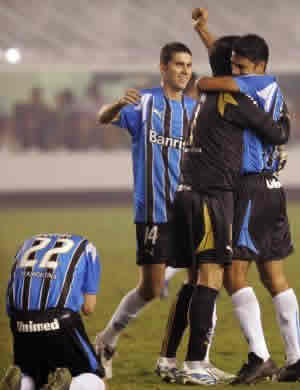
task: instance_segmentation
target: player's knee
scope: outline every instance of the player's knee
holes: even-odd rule
[[[217,264],[202,264],[200,268],[200,279],[199,277],[200,284],[210,288],[212,288],[216,290],[220,290],[223,284],[223,280],[224,272],[223,267]]]
[[[247,287],[248,283],[246,278],[244,274],[240,273],[231,273],[226,275],[226,273],[225,272],[224,283],[224,287],[229,295],[231,295],[243,288]]]
[[[264,286],[269,292],[272,296],[274,296],[288,289],[289,288],[288,283],[284,275],[279,275],[275,277],[272,277],[268,275],[262,274],[260,278]]]
[[[141,286],[139,289],[139,293],[142,298],[147,302],[148,302],[160,296],[161,288],[162,287],[158,286],[154,285],[155,286]]]

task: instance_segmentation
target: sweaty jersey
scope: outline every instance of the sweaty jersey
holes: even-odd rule
[[[261,138],[278,144],[286,142],[287,137],[286,124],[274,122],[271,116],[255,105],[253,101],[245,95],[240,93],[207,93],[200,101],[191,124],[189,137],[183,157],[181,183],[192,187],[194,190],[209,193],[216,190],[233,191],[240,176],[243,164],[244,144],[244,128],[251,128]]]
[[[93,244],[81,236],[68,234],[38,234],[25,241],[15,256],[15,262],[12,269],[7,291],[7,311],[9,315],[13,310],[24,311],[28,311],[37,310],[42,311],[52,308],[67,308],[76,312],[80,311],[82,305],[84,300],[84,294],[96,294],[99,289],[99,285],[101,269],[99,256]]]
[[[134,184],[135,223],[163,223],[168,222],[170,218],[169,211],[180,176],[181,155],[185,145],[189,122],[196,104],[195,100],[183,95],[181,101],[167,99],[161,87],[141,90],[141,101],[138,106],[127,105],[121,109],[120,116],[113,124],[128,130],[132,138],[132,152]]]
[[[283,97],[279,86],[274,76],[268,75],[245,75],[234,78],[239,87],[241,92],[245,94],[255,101],[262,109],[271,114],[274,120],[278,120],[283,106]],[[252,173],[258,173],[264,170],[274,172],[277,168],[277,150],[274,146],[264,142],[248,128],[244,133],[244,149],[242,171],[243,174]]]

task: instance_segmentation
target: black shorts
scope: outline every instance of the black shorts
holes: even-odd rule
[[[137,265],[156,264],[166,264],[173,255],[174,239],[174,229],[173,231],[174,224],[171,222],[167,223],[157,224],[141,224],[143,223],[136,224],[137,253]]]
[[[291,239],[290,228],[287,214],[285,193],[278,179],[269,174],[255,174],[246,176],[241,179],[239,187],[236,193],[233,232],[233,259],[249,261],[253,260],[261,262],[283,259],[293,252],[293,245]]]
[[[176,193],[174,203],[174,213],[175,217],[174,224],[175,251],[176,255],[173,262],[169,262],[169,265],[179,268],[185,268],[197,265],[200,263],[213,263],[225,265],[231,263],[232,251],[231,243],[232,239],[233,205],[233,194],[230,192],[217,192],[213,195],[206,195],[193,191],[181,191]]]
[[[25,374],[31,376],[34,380],[37,388],[41,387],[48,382],[48,374],[55,371],[56,368],[61,367],[68,368],[73,377],[85,373],[94,373],[100,377],[104,377],[104,370],[98,359],[85,331],[84,326],[79,314],[66,309],[60,310],[51,309],[45,312],[15,312],[11,317],[10,324],[13,336],[14,364],[20,367],[21,371]]]

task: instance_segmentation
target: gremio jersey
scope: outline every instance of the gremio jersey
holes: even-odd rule
[[[25,311],[38,310],[42,311],[52,308],[68,308],[76,312],[79,312],[84,300],[84,294],[96,294],[99,288],[100,274],[101,270],[99,257],[95,247],[86,239],[78,235],[56,234],[39,234],[25,241],[16,255],[16,260],[13,266],[7,292],[7,310],[9,315],[12,310],[20,310]]]
[[[132,151],[134,182],[135,223],[164,223],[169,221],[169,210],[178,184],[180,173],[181,156],[184,148],[189,124],[196,101],[186,96],[182,96],[182,101],[170,100],[165,96],[162,88],[153,88],[140,91],[142,96],[139,106],[127,105],[121,110],[119,119],[112,123],[128,130],[132,138]]]
[[[266,111],[271,113],[274,120],[278,121],[283,104],[283,97],[279,86],[274,76],[266,75],[243,75],[235,78],[241,92],[245,94],[257,102],[258,106]],[[243,174],[252,173],[258,173],[263,170],[276,171],[277,167],[277,151],[274,146],[264,144],[250,129],[246,129],[244,133],[244,148],[242,172]]]

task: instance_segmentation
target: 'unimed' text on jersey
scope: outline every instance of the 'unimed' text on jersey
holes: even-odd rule
[[[101,270],[100,261],[95,247],[86,239],[77,235],[45,234],[39,234],[25,241],[16,255],[16,260],[13,266],[7,292],[7,310],[9,315],[14,310],[26,311],[37,310],[43,311],[52,308],[67,308],[79,312],[84,300],[84,294],[97,294],[99,287],[100,276]]]
[[[181,155],[185,145],[184,141],[187,135],[189,121],[196,103],[193,99],[183,95],[182,101],[170,100],[165,96],[162,88],[152,88],[141,91],[142,98],[139,106],[127,105],[121,110],[119,119],[112,123],[128,130],[132,138],[132,151],[134,182],[135,223],[163,223],[168,222],[170,205],[173,200],[175,191],[178,184],[180,173]]]
[[[252,98],[258,105],[260,107],[266,111],[272,113],[273,119],[278,121],[283,104],[283,97],[279,86],[274,76],[266,75],[244,75],[235,78],[241,92]],[[275,147],[271,145],[265,144],[250,129],[246,129],[244,133],[244,149],[242,173],[258,173],[263,170],[276,171],[277,167],[277,151]]]

